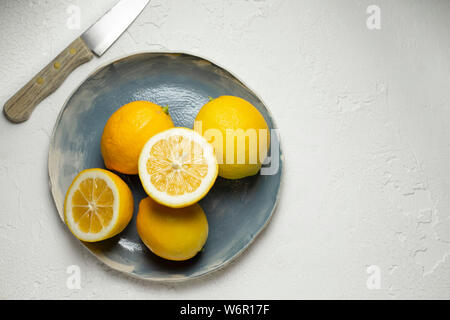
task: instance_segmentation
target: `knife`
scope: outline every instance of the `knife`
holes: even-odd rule
[[[45,98],[55,91],[64,81],[72,71],[82,64],[91,60],[96,54],[99,58],[119,37],[137,17],[143,10],[150,0],[121,0],[98,20],[91,27],[75,40],[21,89],[4,104],[4,113],[9,120],[15,123],[19,123],[27,120],[37,105]]]

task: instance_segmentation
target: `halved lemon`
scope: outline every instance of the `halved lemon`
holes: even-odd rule
[[[72,183],[67,192],[64,205],[65,221],[71,232],[79,239],[83,241],[92,242],[103,240],[114,236],[122,231],[131,220],[133,212],[133,197],[131,191],[127,185],[120,177],[113,173],[103,169],[94,168],[81,171],[75,178]]]
[[[214,184],[218,174],[218,165],[213,148],[201,135],[190,129],[184,128],[172,128],[157,134],[148,140],[141,152],[139,159],[139,176],[146,193],[157,202],[163,205],[176,208],[185,207],[197,202],[204,197]]]

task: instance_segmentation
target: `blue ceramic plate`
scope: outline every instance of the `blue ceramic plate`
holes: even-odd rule
[[[104,66],[87,78],[66,102],[57,120],[51,140],[48,164],[51,190],[59,215],[63,216],[64,196],[73,179],[81,170],[89,168],[104,168],[100,147],[100,139],[105,123],[112,113],[127,102],[138,100],[148,100],[160,105],[169,105],[171,116],[176,126],[192,128],[197,112],[212,97],[231,95],[242,97],[252,103],[263,115],[270,128],[276,128],[270,112],[256,95],[234,76],[222,68],[202,58],[187,54],[169,53],[142,53],[126,57]],[[200,203],[206,213],[209,225],[209,237],[202,251],[192,259],[182,262],[167,261],[155,255],[141,242],[136,229],[135,220],[138,204],[146,195],[137,176],[120,175],[133,191],[135,202],[134,218],[123,232],[113,238],[97,243],[83,243],[85,247],[106,264],[115,269],[143,279],[173,281],[195,278],[221,268],[243,252],[268,223],[276,205],[281,181],[282,163],[281,149],[277,149],[271,160],[278,162],[279,167],[275,174],[255,176],[238,180],[226,180],[219,177],[210,192]],[[271,145],[278,141],[277,136],[273,136]]]

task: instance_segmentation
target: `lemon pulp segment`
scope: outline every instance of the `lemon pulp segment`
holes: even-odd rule
[[[202,180],[206,175],[208,171],[208,164],[199,145],[185,137],[179,135],[170,137],[159,141],[153,145],[150,151],[150,156],[147,162],[147,170],[150,176],[152,183],[158,191],[165,192],[170,195],[174,196],[195,191],[200,185]],[[196,148],[199,152],[193,152]]]
[[[109,224],[113,216],[113,210],[114,198],[112,190],[109,188],[104,180],[97,178],[88,178],[80,183],[79,187],[75,192],[72,198],[72,213],[74,221],[83,232],[88,233],[99,233],[103,228]]]

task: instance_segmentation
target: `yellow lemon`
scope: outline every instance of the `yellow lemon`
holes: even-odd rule
[[[189,259],[195,256],[203,247],[208,237],[208,223],[204,212],[200,205],[196,204],[186,207],[177,209],[164,206],[147,197],[140,202],[137,218],[137,228],[139,236],[144,243],[152,252],[161,257],[166,259],[179,261]]]
[[[103,169],[88,169],[80,172],[73,181],[66,194],[64,208],[65,222],[73,234],[79,239],[83,241],[92,242],[103,240],[114,236],[122,231],[131,220],[133,212],[133,196],[127,184],[119,177],[113,173]]]
[[[143,148],[139,160],[139,176],[142,184],[147,194],[160,204],[175,208],[185,207],[197,202],[204,197],[213,185],[217,177],[218,171],[217,161],[212,147],[201,135],[190,129],[184,128],[173,128],[165,131],[161,132],[150,138]]]
[[[265,158],[270,144],[270,136],[268,126],[261,113],[249,102],[241,98],[233,96],[221,96],[205,104],[201,109],[196,117],[194,130],[199,131],[209,142],[213,144],[219,165],[219,176],[229,179],[238,179],[254,175],[258,173]]]
[[[174,127],[172,120],[162,107],[151,102],[147,101],[134,101],[123,106],[113,113],[106,123],[101,139],[101,151],[106,167],[113,170],[126,174],[138,174],[138,161],[141,150],[150,137],[166,129]]]

